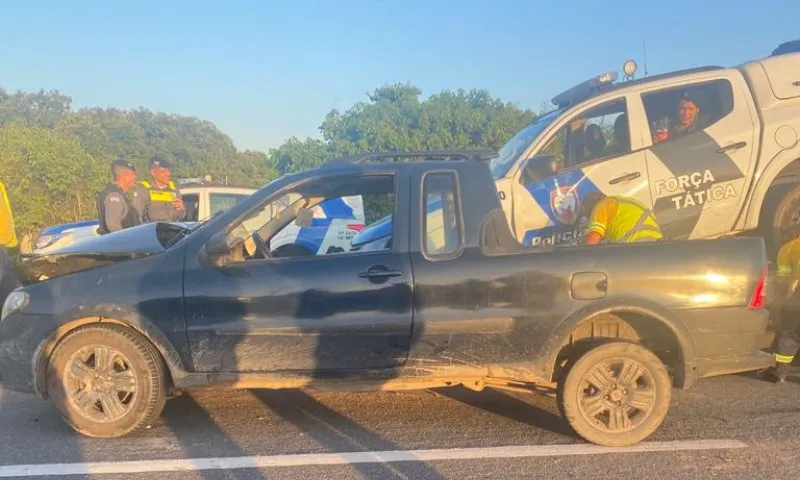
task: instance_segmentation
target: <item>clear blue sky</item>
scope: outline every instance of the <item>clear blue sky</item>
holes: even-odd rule
[[[211,121],[233,138],[239,149],[277,147],[287,136],[316,136],[323,117],[333,107],[343,110],[383,83],[412,81],[426,96],[444,89],[484,88],[504,100],[538,110],[547,99],[586,78],[608,70],[620,70],[624,59],[635,58],[643,71],[642,41],[646,41],[649,74],[707,64],[731,65],[768,54],[778,43],[800,37],[800,1],[686,0],[647,1],[421,0],[336,0],[188,1],[184,0],[92,1],[24,1],[0,3],[0,85],[9,90],[57,89],[73,97],[75,107],[93,106],[136,107],[200,117]]]

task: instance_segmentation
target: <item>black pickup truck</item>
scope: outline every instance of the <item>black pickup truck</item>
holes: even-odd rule
[[[757,237],[597,246],[527,247],[518,243],[509,230],[484,152],[422,152],[423,161],[411,161],[414,154],[363,155],[333,160],[322,167],[276,179],[237,205],[192,229],[165,223],[149,224],[86,241],[27,262],[24,285],[7,298],[0,323],[0,380],[5,388],[49,398],[71,427],[88,436],[116,438],[156,421],[169,395],[192,387],[393,390],[463,386],[478,391],[489,388],[555,393],[562,414],[581,437],[606,446],[626,446],[641,441],[658,428],[670,407],[672,387],[687,388],[699,378],[768,367],[773,359],[757,347],[768,323],[765,302],[767,263],[763,241]],[[361,195],[369,222],[390,215],[392,235],[344,251],[333,249],[322,255],[279,256],[269,248],[270,239],[292,222],[303,228],[314,224],[310,208],[327,199]]]

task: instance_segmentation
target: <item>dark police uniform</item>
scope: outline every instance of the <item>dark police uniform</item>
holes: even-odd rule
[[[181,193],[172,180],[165,187],[159,187],[153,179],[141,180],[134,190],[133,197],[133,203],[142,223],[159,222],[170,222],[181,221],[186,218],[186,210],[179,210],[171,203],[182,198]],[[154,159],[151,163],[151,167],[158,166],[169,168],[169,164],[164,159]]]
[[[99,223],[98,234],[103,235],[141,224],[134,207],[127,195],[120,186],[113,182],[107,185],[96,197],[96,204],[98,213]],[[116,160],[112,166],[112,168],[119,166],[136,171],[129,162],[122,160]]]
[[[786,376],[800,346],[800,289],[796,288],[800,275],[800,236],[797,236],[782,246],[777,256],[777,279],[790,283],[781,307],[780,327],[777,333],[775,356],[776,366],[774,373],[779,382],[785,381]]]

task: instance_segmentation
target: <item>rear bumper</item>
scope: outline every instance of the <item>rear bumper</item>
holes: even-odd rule
[[[682,312],[682,317],[695,342],[697,378],[758,370],[772,366],[774,362],[773,355],[767,352],[771,338],[768,328],[770,321],[770,314],[768,310],[752,310],[742,307],[732,308],[701,309]]]

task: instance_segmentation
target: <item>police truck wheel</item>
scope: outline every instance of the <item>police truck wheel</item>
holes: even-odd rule
[[[152,424],[162,412],[167,396],[167,371],[159,353],[146,339],[136,332],[122,326],[113,324],[82,326],[67,335],[57,346],[52,355],[48,369],[48,393],[52,403],[59,410],[67,424],[79,433],[91,437],[120,437]]]
[[[771,205],[765,202],[766,209],[766,213],[772,213],[771,246],[774,253],[776,255],[782,244],[790,239],[790,230],[795,227],[800,223],[800,184],[788,184],[775,187],[775,195],[777,198],[768,198],[767,201],[771,201]],[[774,256],[771,256],[770,260],[774,260]]]
[[[615,341],[592,348],[577,358],[567,371],[566,377],[559,382],[557,396],[560,412],[577,434],[588,441],[602,446],[621,447],[635,444],[647,438],[661,425],[670,407],[672,385],[666,367],[653,353],[636,343]]]

